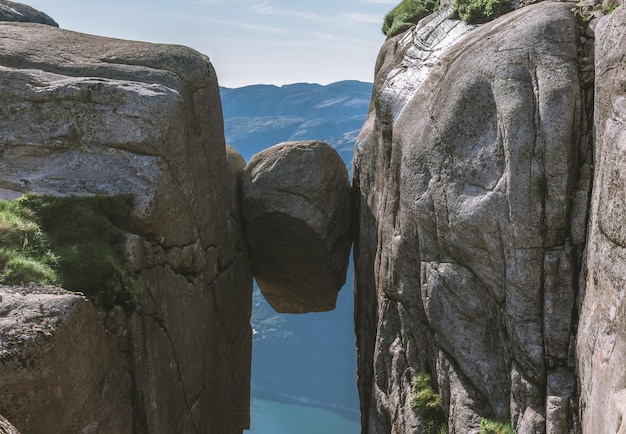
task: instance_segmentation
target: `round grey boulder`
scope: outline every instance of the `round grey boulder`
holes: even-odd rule
[[[59,25],[50,16],[27,5],[6,0],[0,0],[0,21],[23,22],[27,22],[50,25],[56,27]]]
[[[350,222],[350,186],[345,165],[335,150],[326,143],[315,141],[283,142],[253,156],[244,170],[242,185],[242,208],[247,239],[249,245],[254,276],[263,294],[269,303],[277,312],[288,313],[320,312],[334,309],[338,292],[345,281],[351,243]]]

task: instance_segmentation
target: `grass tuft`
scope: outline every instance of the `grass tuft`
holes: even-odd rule
[[[130,195],[80,197],[76,196],[58,197],[28,194],[18,199],[0,202],[0,283],[7,284],[32,283],[60,285],[68,290],[82,293],[106,309],[120,304],[128,313],[134,310],[138,284],[129,269],[120,249],[128,231],[133,229],[131,215],[133,203]]]
[[[515,434],[514,430],[508,422],[485,419],[482,419],[480,423],[479,434]]]
[[[399,4],[386,15],[383,22],[382,31],[388,38],[392,37],[404,32],[416,24],[422,19],[437,10],[439,6],[439,0],[404,0]]]
[[[428,374],[421,372],[416,375],[412,381],[412,394],[410,398],[410,403],[411,407],[420,417],[422,432],[425,434],[448,434],[447,422],[440,395],[433,389],[433,383],[431,378]]]
[[[457,0],[454,7],[456,15],[462,20],[469,24],[480,24],[485,23],[505,14],[512,11],[511,0]]]

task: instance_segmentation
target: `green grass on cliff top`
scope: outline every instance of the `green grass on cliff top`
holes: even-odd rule
[[[28,194],[20,198],[9,201],[0,200],[0,284],[25,284],[30,283],[58,285],[68,290],[82,293],[107,310],[118,304],[130,313],[134,310],[138,285],[120,251],[120,247],[128,231],[132,230],[132,199],[130,195],[79,197],[75,196],[59,197]]]
[[[386,15],[383,22],[382,31],[388,38],[392,37],[404,32],[416,24],[422,19],[438,9],[439,5],[439,0],[404,0],[399,4]]]
[[[388,38],[395,36],[404,32],[424,18],[439,9],[439,0],[403,0],[386,15],[383,22],[382,31]],[[511,11],[511,0],[456,0],[454,7],[454,15],[469,24],[481,24],[492,20]]]

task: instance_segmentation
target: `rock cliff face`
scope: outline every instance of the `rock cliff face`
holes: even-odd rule
[[[24,288],[0,287],[0,325],[2,370],[0,374],[2,389],[0,393],[2,412],[25,433],[68,432],[129,432],[133,424],[129,393],[131,382],[123,346],[119,340],[105,329],[93,304],[80,296],[51,287],[31,287]]]
[[[624,221],[626,126],[626,12],[623,7],[584,28],[567,2],[530,5],[477,28],[448,18],[451,9],[445,7],[411,30],[386,42],[378,59],[373,103],[356,147],[354,161],[355,288],[359,383],[363,433],[420,433],[428,423],[411,408],[412,379],[423,371],[435,377],[451,433],[477,433],[482,418],[509,420],[517,433],[626,433],[624,301],[626,232]],[[241,156],[225,145],[217,81],[209,59],[188,48],[106,39],[37,24],[1,23],[0,34],[0,199],[12,199],[30,191],[61,196],[132,193],[136,231],[129,233],[123,250],[141,285],[135,313],[101,309],[80,295],[47,286],[0,287],[0,411],[22,432],[241,433],[249,424],[251,269],[246,251],[250,247],[256,276],[276,309],[294,312],[330,309],[343,280],[350,241],[349,186],[340,156],[320,142],[284,144],[255,156],[247,168]],[[0,432],[15,434],[16,430],[0,415]],[[15,4],[0,1],[0,14],[6,7],[24,17]],[[593,91],[594,36],[599,43],[595,52],[595,106]],[[242,213],[246,216],[248,246],[244,237]]]
[[[596,28],[596,90],[595,115],[596,146],[595,151],[595,173],[590,214],[589,237],[587,249],[586,272],[583,278],[586,284],[580,319],[577,354],[581,387],[581,413],[583,433],[626,433],[626,389],[624,383],[626,376],[626,342],[624,289],[626,285],[626,228],[625,223],[626,159],[626,61],[626,9],[622,6],[612,14],[601,19]]]
[[[519,433],[565,433],[578,431],[575,365],[573,347],[577,322],[575,301],[578,295],[578,278],[585,241],[585,220],[590,177],[591,155],[579,75],[578,24],[569,4],[541,3],[514,12],[477,28],[446,19],[448,9],[435,14],[412,30],[386,42],[379,55],[373,103],[355,151],[353,185],[358,212],[358,234],[355,242],[358,369],[364,433],[418,433],[425,424],[410,407],[411,378],[423,370],[437,378],[451,433],[477,433],[481,418],[509,420]]]
[[[240,222],[238,184],[242,167],[236,156],[227,157],[216,75],[206,56],[181,46],[157,45],[101,38],[36,24],[2,23],[0,33],[0,198],[14,198],[28,191],[58,195],[133,194],[137,232],[129,235],[125,251],[142,287],[136,312],[127,317],[115,310],[98,316],[77,296],[51,294],[22,299],[11,289],[2,289],[1,314],[10,317],[25,306],[34,306],[42,321],[54,315],[57,303],[67,307],[54,330],[26,333],[56,344],[49,352],[33,354],[30,340],[2,355],[5,368],[0,371],[0,412],[23,433],[67,432],[238,433],[249,424],[251,272]],[[94,375],[74,375],[72,360],[67,358],[71,352],[82,352],[76,355]],[[84,399],[78,409],[62,403],[78,391],[99,391],[74,397]],[[60,367],[60,351],[65,351],[67,366],[59,371],[37,369],[42,364]],[[103,366],[98,354],[112,354],[111,366]],[[110,425],[89,425],[95,414]],[[122,377],[122,381],[107,379],[104,371]],[[30,381],[19,381],[21,389],[9,386],[22,377]],[[76,417],[76,410],[83,409],[85,418]],[[92,342],[91,332],[104,337]]]

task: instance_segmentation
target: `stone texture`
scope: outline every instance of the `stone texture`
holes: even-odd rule
[[[623,326],[626,319],[624,289],[626,282],[626,227],[625,223],[626,159],[626,98],[626,9],[622,6],[600,20],[596,28],[596,78],[595,125],[596,139],[593,193],[590,212],[589,237],[586,255],[585,289],[580,308],[581,313],[578,336],[577,356],[579,367],[581,423],[585,433],[626,433],[626,364],[626,331]]]
[[[101,432],[132,432],[132,415],[130,397],[131,382],[123,346],[103,326],[94,306],[82,297],[51,287],[0,287],[0,362],[2,366],[0,395],[3,411],[23,433],[74,432],[94,433]]]
[[[3,434],[20,434],[18,430],[9,423],[5,418],[0,415],[0,433]]]
[[[243,173],[242,205],[248,244],[250,249],[254,275],[261,291],[272,307],[278,312],[301,313],[334,309],[338,292],[345,281],[351,243],[350,222],[350,186],[345,165],[335,150],[323,142],[286,142],[267,149],[253,156]]]
[[[14,198],[27,191],[60,195],[82,195],[131,193],[135,200],[136,234],[129,234],[125,251],[143,287],[136,312],[115,329],[123,343],[131,381],[132,422],[125,432],[188,433],[208,432],[239,433],[249,425],[249,384],[251,349],[251,275],[238,208],[236,165],[228,164],[224,135],[217,80],[208,58],[186,47],[133,42],[103,38],[28,23],[3,23],[0,28],[0,192],[2,198]],[[0,412],[12,421],[18,417],[0,399]],[[5,370],[0,373],[0,390],[4,390]],[[29,426],[16,426],[24,432],[33,432]],[[55,422],[36,421],[55,428]],[[35,408],[23,414],[39,415]]]
[[[419,432],[420,420],[407,406],[411,392],[410,379],[421,370],[436,375],[452,433],[476,433],[481,418],[507,418],[519,432],[543,431],[546,425],[576,430],[576,409],[570,405],[574,397],[575,376],[571,348],[576,321],[573,315],[585,233],[574,224],[585,220],[591,158],[588,141],[581,139],[582,110],[577,50],[578,26],[569,4],[543,3],[526,7],[477,28],[446,19],[449,10],[438,12],[404,35],[386,42],[379,57],[373,103],[355,150],[353,189],[358,210],[358,235],[355,242],[358,367],[363,433]]]
[[[46,14],[31,7],[30,6],[5,0],[0,0],[0,21],[23,22],[29,22],[49,25],[58,27],[58,24],[50,17]]]

